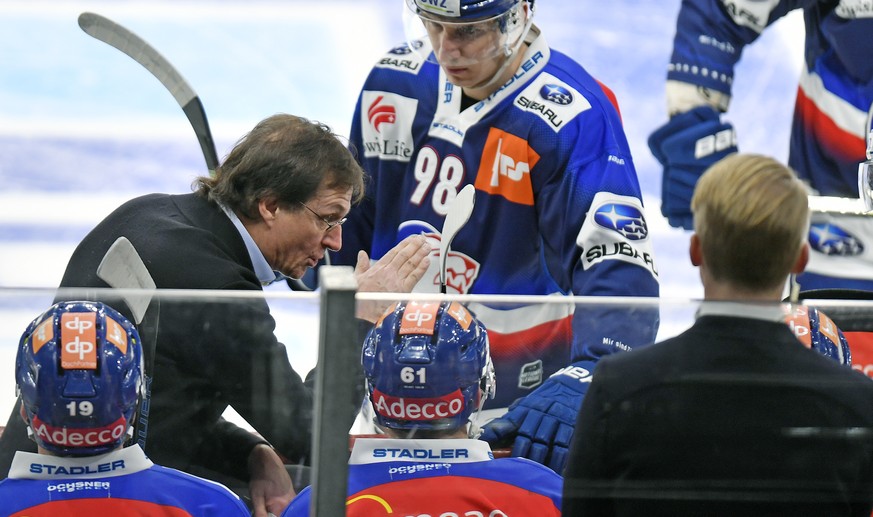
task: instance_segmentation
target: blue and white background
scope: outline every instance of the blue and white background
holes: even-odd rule
[[[402,0],[276,0],[146,1],[0,0],[0,295],[0,419],[6,418],[14,396],[13,366],[15,346],[24,326],[44,308],[18,303],[12,290],[56,287],[75,244],[105,215],[128,198],[150,192],[189,193],[192,179],[207,172],[194,133],[174,99],[150,73],[117,50],[84,34],[76,24],[79,13],[90,10],[111,18],[141,36],[172,62],[198,93],[206,109],[220,158],[260,119],[281,111],[322,121],[346,136],[360,84],[380,53],[402,41]],[[536,21],[552,46],[575,58],[616,93],[642,186],[664,297],[683,301],[703,296],[697,273],[687,260],[688,233],[670,228],[660,216],[660,168],[646,146],[647,135],[665,121],[664,80],[680,0],[537,0]],[[729,118],[736,125],[741,149],[787,159],[788,131],[802,56],[803,20],[794,12],[748,48],[736,73],[734,97]],[[304,374],[315,361],[313,313],[279,318],[279,329],[297,337],[287,343],[290,356]]]

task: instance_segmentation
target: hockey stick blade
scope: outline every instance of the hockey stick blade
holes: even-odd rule
[[[119,237],[108,249],[97,269],[97,275],[111,287],[118,289],[131,289],[154,290],[156,285],[141,258],[131,242],[125,237]],[[142,321],[151,301],[152,293],[147,292],[142,294],[134,293],[121,295],[132,312],[136,325]]]
[[[146,368],[143,374],[143,394],[138,407],[139,418],[134,423],[136,440],[143,449],[146,447],[151,393],[159,315],[159,300],[152,301],[153,295],[156,285],[143,261],[133,245],[127,238],[122,236],[117,239],[106,252],[97,269],[97,275],[112,288],[122,290],[121,297],[130,309],[142,340],[143,356]],[[125,293],[123,290],[147,290],[143,293]]]
[[[185,114],[195,133],[211,176],[219,165],[215,145],[201,100],[191,87],[171,63],[140,37],[114,21],[95,13],[85,12],[79,15],[78,24],[85,33],[119,50],[147,69],[173,96]]]
[[[444,221],[440,242],[440,273],[441,293],[446,294],[447,258],[451,243],[458,232],[468,221],[472,213],[475,202],[475,188],[472,184],[468,184],[457,195],[448,208],[448,212]]]

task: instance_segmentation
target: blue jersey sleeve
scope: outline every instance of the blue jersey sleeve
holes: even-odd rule
[[[554,171],[549,174],[531,174],[545,181],[536,187],[536,203],[547,268],[558,284],[577,296],[640,297],[657,297],[659,293],[658,273],[655,263],[651,238],[645,215],[638,179],[616,107],[611,104],[606,89],[595,83],[587,94],[592,108],[580,115],[581,123],[559,139],[558,145],[572,148],[567,165],[543,163]],[[654,342],[658,326],[658,310],[633,308],[632,304],[583,303],[576,307],[573,318],[573,340],[570,360],[596,361],[600,356]]]
[[[758,38],[765,28],[792,10],[820,3],[816,0],[796,0],[770,1],[738,0],[727,2],[720,0],[683,0],[678,16],[672,56],[668,68],[668,79],[681,81],[713,89],[729,95],[731,91],[734,67],[739,60],[744,47]]]

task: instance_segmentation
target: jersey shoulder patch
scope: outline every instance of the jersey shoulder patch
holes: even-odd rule
[[[418,45],[423,46],[422,42],[416,41],[409,43],[405,43],[394,48],[387,52],[375,65],[376,68],[388,69],[413,74],[417,74],[421,68],[425,60],[421,52],[416,49],[411,48],[410,45]]]
[[[548,73],[544,72],[539,75],[515,97],[513,104],[519,109],[533,113],[547,123],[556,133],[571,120],[581,113],[591,108],[590,102],[577,90],[565,82]]]
[[[638,198],[601,191],[596,194],[575,242],[583,251],[582,261],[585,271],[599,263],[610,260],[622,261],[642,267],[657,280],[658,274],[654,260],[653,245],[650,238],[642,204]]]
[[[409,162],[413,153],[414,144],[412,134],[412,127],[419,100],[390,92],[369,90],[364,90],[361,95],[360,123],[364,157],[371,158],[376,157],[383,160],[391,160],[403,162]]]

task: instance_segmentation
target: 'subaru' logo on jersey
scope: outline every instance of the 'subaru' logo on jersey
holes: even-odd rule
[[[500,195],[510,201],[521,204],[532,206],[534,201],[530,172],[540,158],[539,154],[531,148],[527,141],[519,137],[495,128],[491,128],[482,152],[482,158],[475,182],[475,187],[479,190],[492,194]]]

